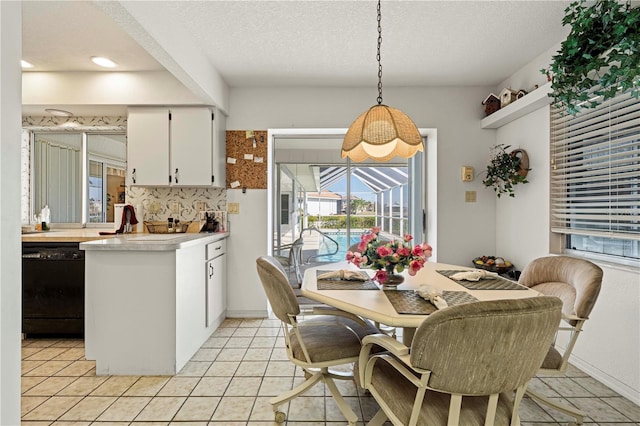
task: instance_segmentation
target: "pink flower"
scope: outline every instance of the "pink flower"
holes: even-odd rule
[[[363,259],[361,253],[348,251],[346,257],[346,259],[348,263],[352,263],[358,267],[360,267],[362,263]]]
[[[393,254],[393,250],[389,247],[385,246],[381,246],[377,248],[376,253],[381,257],[385,257],[390,255]]]
[[[429,244],[425,243],[422,243],[421,246],[424,253],[425,258],[430,258],[432,255],[432,248]]]
[[[411,253],[409,249],[407,247],[401,246],[396,250],[396,254],[403,257],[408,257]]]
[[[425,260],[421,258],[417,258],[419,259],[412,260],[409,265],[409,275],[414,276],[424,265]]]
[[[378,270],[375,274],[373,278],[373,280],[380,282],[380,283],[386,281],[386,280],[388,276],[387,272],[384,270]]]
[[[347,261],[359,267],[368,266],[376,270],[374,281],[384,282],[392,271],[396,270],[400,272],[407,270],[409,275],[415,275],[424,265],[428,258],[432,256],[432,248],[429,244],[423,243],[412,247],[411,242],[414,238],[409,234],[405,234],[402,239],[395,239],[391,241],[381,240],[377,237],[380,231],[380,227],[373,227],[371,230],[361,235],[357,250],[347,253]]]

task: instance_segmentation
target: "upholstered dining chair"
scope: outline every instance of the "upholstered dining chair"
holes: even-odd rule
[[[318,382],[325,382],[336,403],[350,425],[355,425],[358,418],[341,395],[333,379],[353,380],[353,374],[330,370],[331,367],[353,363],[357,360],[360,352],[362,339],[368,335],[380,333],[372,324],[352,314],[333,308],[315,307],[311,318],[299,321],[300,307],[281,265],[273,257],[264,256],[257,259],[257,268],[259,276],[274,314],[281,320],[284,333],[286,349],[289,360],[304,371],[306,380],[295,388],[271,400],[276,422],[280,423],[285,421],[287,415],[278,408],[307,391]]]
[[[560,375],[566,371],[571,353],[582,330],[585,322],[588,318],[594,306],[600,291],[603,275],[602,269],[588,260],[564,256],[549,256],[536,259],[529,263],[522,272],[519,279],[519,283],[547,295],[555,296],[561,299],[563,303],[563,322],[558,332],[566,334],[566,342],[563,349],[554,341],[542,365],[540,372],[546,375]],[[532,390],[528,390],[527,394],[537,401],[575,418],[578,425],[583,424],[584,414],[581,410],[561,404]]]
[[[365,336],[358,364],[358,384],[369,391],[381,408],[367,425],[381,425],[388,419],[395,425],[423,426],[456,425],[467,426],[520,425],[518,409],[528,383],[540,367],[561,319],[561,301],[555,297],[540,296],[532,298],[477,302],[453,306],[430,314],[417,329],[410,348],[386,335]],[[388,351],[371,355],[371,351],[379,346]]]

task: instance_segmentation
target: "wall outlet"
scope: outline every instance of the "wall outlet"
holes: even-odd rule
[[[205,201],[200,201],[196,202],[196,208],[197,212],[202,212],[206,210],[207,206]]]
[[[177,202],[171,202],[170,207],[171,213],[177,215],[181,214],[180,213],[180,203],[176,201]]]
[[[466,191],[465,194],[465,202],[470,203],[475,203],[476,201],[476,191]]]

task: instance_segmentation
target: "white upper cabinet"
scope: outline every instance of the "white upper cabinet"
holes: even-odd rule
[[[212,149],[212,165],[213,185],[217,187],[224,188],[226,187],[226,117],[220,112],[216,110],[213,126]]]
[[[171,185],[186,186],[195,186],[212,185],[212,146],[213,126],[212,111],[207,108],[176,108],[171,110],[170,135],[170,168],[172,179]]]
[[[155,108],[137,107],[129,109],[127,128],[127,182],[134,185],[149,186],[165,186],[169,184],[169,108]]]
[[[212,109],[208,107],[131,107],[128,116],[128,139],[127,143],[128,183],[141,186],[217,186],[224,187],[225,148],[224,141],[225,125],[221,114],[221,123],[216,123]]]

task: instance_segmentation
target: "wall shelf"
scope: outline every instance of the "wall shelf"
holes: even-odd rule
[[[495,129],[507,124],[531,112],[551,103],[552,99],[548,95],[551,91],[551,83],[549,82],[521,98],[513,102],[481,120],[481,128],[486,129]]]

